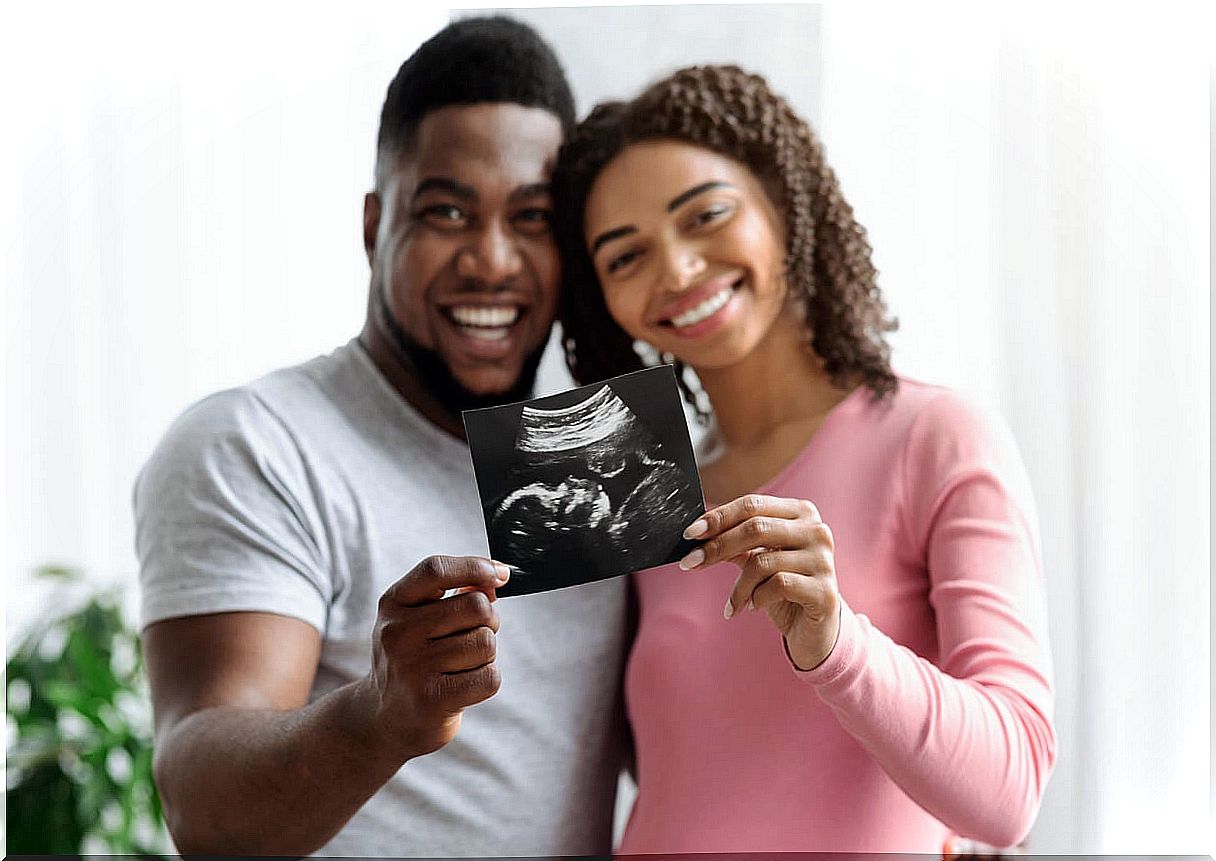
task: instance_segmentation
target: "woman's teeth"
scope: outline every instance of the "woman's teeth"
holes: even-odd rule
[[[706,319],[719,310],[728,302],[734,289],[734,284],[725,287],[693,308],[681,314],[671,318],[670,322],[677,328],[681,328],[693,325]]]
[[[450,309],[452,319],[459,324],[465,333],[480,340],[498,340],[507,336],[510,328],[518,319],[520,314],[519,308],[514,306],[483,307],[479,306],[457,306]]]

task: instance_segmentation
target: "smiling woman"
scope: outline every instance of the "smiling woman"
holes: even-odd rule
[[[711,508],[683,531],[700,544],[675,565],[634,574],[641,619],[627,669],[627,706],[636,745],[639,791],[620,852],[759,851],[941,852],[952,831],[1000,847],[1020,842],[1031,827],[1055,760],[1052,685],[1034,504],[1017,451],[1001,423],[950,391],[894,374],[885,335],[894,328],[877,285],[868,242],[807,124],[760,78],[731,65],[683,68],[628,102],[595,108],[562,149],[553,180],[570,293],[561,313],[569,367],[583,384],[642,365],[638,343],[693,370],[711,405],[697,463]]]

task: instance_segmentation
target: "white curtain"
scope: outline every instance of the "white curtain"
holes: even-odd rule
[[[7,113],[0,161],[6,318],[6,559],[8,644],[43,613],[49,589],[28,576],[33,566],[57,562],[84,568],[90,585],[131,583],[135,573],[130,505],[131,481],[172,419],[193,400],[330,349],[359,331],[366,299],[367,269],[361,238],[362,195],[370,186],[379,110],[389,81],[404,57],[448,20],[448,10],[381,2],[349,12],[334,6],[321,11],[252,4],[99,4],[17,8],[4,31],[4,86],[16,109]]]
[[[895,338],[897,366],[906,373],[958,386],[997,406],[1015,431],[1037,492],[1047,573],[1058,696],[1059,762],[1029,847],[1036,852],[1213,853],[1210,764],[1209,207],[1208,44],[1212,22],[1182,7],[1003,6],[837,3],[823,15],[823,136],[846,193],[869,231],[885,291],[904,326]]]
[[[775,62],[822,78],[791,94],[816,122],[847,194],[870,233],[884,289],[904,328],[894,337],[898,369],[962,388],[1001,410],[1020,441],[1040,503],[1057,676],[1060,761],[1030,846],[1035,852],[1216,852],[1210,803],[1209,198],[1208,65],[1201,43],[1213,29],[1194,12],[1069,6],[1004,8],[840,2],[808,17],[806,29],[740,25],[737,15],[714,11],[749,65]],[[160,5],[9,10],[0,37],[0,68],[11,107],[0,144],[0,269],[5,281],[6,435],[4,525],[9,641],[48,608],[27,572],[45,561],[82,565],[94,584],[132,580],[130,481],[174,414],[206,393],[328,349],[358,330],[367,284],[358,220],[383,91],[401,59],[448,18],[447,10],[381,1],[349,10],[204,4],[182,12]],[[623,56],[579,90],[615,93],[642,56],[620,35],[593,46]],[[688,49],[688,61],[728,58],[701,56],[711,30],[678,28],[669,10],[655,16],[684,35],[650,43]],[[553,11],[553,33],[578,33],[572,11]],[[573,43],[557,47],[575,67],[588,50]]]

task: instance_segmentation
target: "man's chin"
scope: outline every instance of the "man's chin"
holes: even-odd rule
[[[461,379],[459,375],[452,375],[449,395],[454,402],[459,403],[461,410],[498,406],[529,398],[534,387],[535,373],[525,379],[522,374],[512,380],[488,382],[484,380],[473,381]],[[429,383],[434,384],[432,379]]]
[[[512,378],[508,371],[487,375],[479,374],[453,373],[450,364],[439,351],[422,345],[402,328],[393,316],[382,291],[378,291],[382,317],[389,335],[406,366],[412,368],[418,379],[443,409],[456,418],[465,410],[495,406],[527,399],[532,396],[539,364],[547,343],[543,339],[538,347],[518,361],[518,375]]]
[[[465,374],[458,370],[454,372],[438,353],[414,348],[411,356],[427,389],[446,411],[455,417],[465,410],[485,408],[526,400],[532,397],[539,364],[545,346],[543,343],[539,348],[525,357],[518,367],[518,374],[513,376],[508,372],[489,374]]]

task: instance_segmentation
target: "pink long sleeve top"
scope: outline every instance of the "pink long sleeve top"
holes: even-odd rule
[[[1006,429],[950,391],[901,378],[897,394],[876,405],[864,387],[853,392],[833,410],[803,452],[759,492],[812,500],[834,533],[836,574],[843,603],[839,638],[829,658],[812,672],[796,672],[784,652],[780,634],[761,610],[723,620],[723,606],[740,569],[728,563],[688,574],[671,565],[635,574],[640,604],[639,630],[627,669],[627,703],[636,743],[638,796],[619,849],[620,853],[788,851],[939,852],[951,832],[998,846],[1018,844],[1032,824],[1056,756],[1044,588],[1033,500],[1016,447]]]

